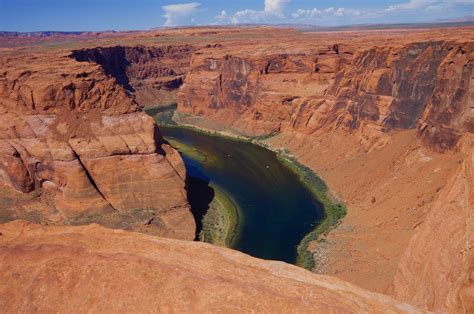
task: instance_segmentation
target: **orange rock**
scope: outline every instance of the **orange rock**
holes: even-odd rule
[[[474,255],[472,249],[474,245],[473,220],[472,214],[474,207],[474,184],[473,180],[474,168],[474,138],[473,134],[465,136],[461,142],[463,153],[465,157],[461,166],[452,176],[448,182],[440,192],[429,213],[417,232],[412,238],[405,252],[400,261],[399,268],[392,287],[392,293],[397,299],[431,310],[456,313],[470,313],[474,311],[474,285],[473,281],[474,263]]]
[[[266,142],[274,147],[287,149],[324,178],[334,193],[348,204],[348,214],[342,223],[327,235],[325,241],[314,246],[319,271],[339,277],[373,291],[385,292],[391,284],[391,293],[402,300],[436,311],[470,311],[473,305],[471,235],[472,180],[469,173],[472,147],[464,143],[474,130],[472,114],[473,27],[432,29],[301,33],[289,29],[255,28],[202,28],[144,32],[46,36],[39,39],[32,36],[29,49],[3,48],[0,52],[0,63],[4,66],[0,75],[0,182],[25,192],[44,187],[40,202],[28,202],[24,193],[15,201],[4,189],[6,210],[0,213],[0,220],[5,221],[20,217],[51,223],[100,223],[106,226],[182,238],[191,238],[194,228],[184,197],[184,166],[176,151],[164,144],[153,121],[138,110],[138,104],[147,106],[179,100],[177,117],[182,122],[233,134],[259,135],[280,132]],[[226,264],[225,268],[213,263],[223,277],[235,279],[234,266]],[[0,47],[29,44],[24,38],[6,40],[0,37]],[[187,250],[175,260],[191,262],[200,252]],[[68,38],[68,46],[34,46],[39,42],[54,42]],[[186,291],[186,300],[193,300],[194,291],[190,288]],[[146,208],[135,212],[132,203],[138,203]],[[228,299],[225,288],[215,294]],[[136,168],[136,177],[124,167]],[[444,238],[443,227],[453,240]],[[160,47],[161,41],[174,44]],[[145,187],[150,194],[140,195]],[[128,45],[116,46],[117,40]],[[243,276],[254,275],[242,271]],[[138,165],[144,159],[148,164]]]
[[[56,54],[42,54],[40,58],[33,57],[10,60],[4,72],[0,74],[0,131],[0,183],[22,192],[41,191],[48,195],[46,204],[50,209],[49,213],[38,212],[40,221],[59,223],[83,223],[98,222],[112,227],[123,228],[172,236],[190,240],[195,238],[195,223],[186,198],[184,166],[178,154],[168,147],[172,161],[168,160],[162,146],[163,142],[157,126],[153,119],[144,113],[123,87],[116,84],[116,79],[107,75],[97,64],[78,62],[71,58]],[[23,217],[25,213],[20,211],[8,217]],[[58,221],[57,212],[62,217]]]
[[[366,291],[336,278],[318,275],[286,263],[261,260],[239,252],[203,243],[180,241],[109,229],[94,225],[82,227],[45,227],[20,221],[0,225],[0,308],[5,311],[76,312],[124,312],[174,311],[221,312],[239,313],[251,311],[262,312],[282,312],[335,313],[358,312],[414,313],[421,312],[414,307],[396,301],[387,296]]]

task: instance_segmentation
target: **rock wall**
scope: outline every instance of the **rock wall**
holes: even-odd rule
[[[308,51],[304,50],[291,53],[257,53],[249,51],[238,52],[234,55],[223,49],[216,48],[198,51],[192,58],[190,70],[185,83],[180,90],[178,109],[180,113],[189,114],[220,122],[242,133],[249,135],[260,135],[279,131],[291,125],[292,117],[297,106],[307,106],[302,102],[319,103],[335,80],[337,71],[351,60],[353,51],[349,48],[335,45]]]
[[[13,57],[6,61],[7,66],[0,76],[0,182],[23,193],[33,192],[39,194],[49,211],[46,215],[36,212],[45,223],[67,223],[71,224],[97,222],[114,227],[136,230],[185,239],[194,239],[195,224],[186,199],[184,166],[177,152],[165,144],[153,119],[142,112],[125,90],[96,63],[80,63],[63,55],[50,55]],[[16,212],[9,210],[1,212],[12,218],[22,218],[32,209],[24,207]]]
[[[105,47],[101,47],[77,50],[73,51],[71,57],[82,62],[86,61],[96,63],[101,65],[106,73],[114,77],[118,83],[134,96],[137,103],[146,107],[151,107],[165,104],[177,103],[178,88],[182,85],[186,75],[190,61],[191,56],[195,49],[193,46],[185,45],[177,45],[175,46],[153,47],[138,46],[128,47],[121,46]]]
[[[208,120],[215,121],[246,135],[262,135],[274,132],[287,131],[309,134],[325,128],[344,128],[350,131],[355,129],[368,128],[369,146],[376,143],[393,129],[418,129],[419,136],[433,149],[439,151],[454,148],[463,132],[473,132],[473,116],[469,109],[472,94],[468,93],[472,74],[473,43],[468,42],[430,41],[366,49],[336,44],[331,46],[308,49],[292,54],[251,53],[246,51],[229,54],[226,49],[200,50],[192,59],[186,82],[180,90],[178,112],[203,117]]]

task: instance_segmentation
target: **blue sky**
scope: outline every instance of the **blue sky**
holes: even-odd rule
[[[454,19],[474,15],[474,0],[363,0],[359,1],[345,0],[229,0],[225,1],[209,0],[174,1],[169,0],[5,0],[0,0],[0,31],[28,31],[51,30],[65,31],[96,30],[127,30],[144,29],[160,26],[202,25],[256,23],[292,23],[329,26],[368,23],[391,23],[424,22],[447,19]]]

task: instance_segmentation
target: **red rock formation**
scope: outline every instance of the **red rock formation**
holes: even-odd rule
[[[398,299],[431,310],[456,313],[472,313],[474,309],[474,255],[472,249],[474,245],[473,219],[474,199],[473,168],[474,156],[474,138],[471,134],[464,137],[461,143],[461,149],[465,157],[462,164],[445,185],[438,196],[424,222],[416,233],[411,239],[408,247],[401,259],[398,272],[395,278],[391,293]]]
[[[184,167],[176,151],[162,143],[155,125],[138,110],[130,95],[141,105],[151,105],[156,100],[166,103],[176,100],[176,87],[184,81],[179,93],[178,119],[183,122],[239,134],[256,135],[281,132],[266,142],[275,147],[288,149],[323,177],[348,206],[348,215],[337,229],[327,234],[324,242],[312,243],[320,270],[374,291],[384,292],[391,284],[391,293],[402,300],[436,311],[468,311],[472,310],[472,185],[472,143],[469,135],[474,132],[472,80],[473,41],[472,28],[365,32],[360,31],[302,34],[289,30],[251,29],[214,29],[205,28],[119,35],[122,45],[111,47],[109,38],[100,43],[103,48],[82,49],[89,44],[75,44],[74,52],[45,52],[40,46],[27,53],[11,50],[0,51],[2,70],[0,74],[0,160],[0,180],[19,191],[30,191],[42,186],[41,203],[30,204],[26,196],[13,196],[1,190],[2,221],[23,217],[36,221],[47,218],[48,223],[88,223],[96,221],[108,226],[189,238],[190,217],[183,192]],[[239,266],[210,264],[225,278],[232,278]],[[187,250],[175,260],[184,263],[192,256],[200,256],[197,250]],[[157,37],[166,42],[175,42],[177,46],[155,47]],[[149,46],[128,47],[127,40]],[[242,271],[238,280],[255,274]],[[133,204],[139,204],[147,210],[135,211]],[[44,245],[55,240],[45,235]],[[191,38],[196,47],[185,46]],[[197,295],[191,288],[187,298]],[[171,286],[182,278],[173,277]],[[74,273],[84,271],[76,267]]]
[[[468,90],[472,68],[472,42],[459,43],[444,41],[409,43],[403,46],[384,47],[358,50],[352,60],[354,48],[337,45],[299,52],[294,54],[272,54],[267,51],[259,52],[245,50],[230,56],[226,49],[202,50],[193,57],[186,83],[180,92],[179,112],[199,116],[232,127],[235,131],[249,135],[260,135],[290,129],[312,133],[324,127],[342,124],[353,130],[367,124],[379,133],[385,133],[393,129],[407,129],[418,128],[420,136],[434,149],[442,150],[454,147],[463,131],[473,131],[473,118],[468,109]]]
[[[65,56],[51,55],[40,55],[6,59],[7,68],[0,75],[0,148],[0,174],[1,182],[22,192],[41,190],[44,195],[50,195],[48,205],[52,211],[59,213],[54,220],[69,223],[84,223],[94,221],[113,226],[151,232],[184,239],[194,239],[194,221],[187,203],[182,162],[176,152],[164,144],[158,129],[152,118],[143,113],[122,87],[116,84],[114,79],[105,75],[100,66],[89,63],[80,63]],[[40,217],[48,222],[53,217]],[[15,213],[21,217],[23,213]]]
[[[418,133],[426,144],[439,151],[454,147],[464,133],[474,133],[474,114],[472,109],[474,101],[473,81],[474,45],[473,41],[465,44],[448,44],[446,48],[450,51],[438,67],[436,84],[432,93],[432,97],[428,102],[425,110],[418,124]]]
[[[134,47],[125,47],[121,46],[109,47],[101,47],[78,50],[74,51],[71,56],[79,61],[86,61],[98,63],[103,67],[106,73],[116,78],[117,82],[134,95],[137,102],[142,106],[149,107],[167,104],[176,103],[177,99],[178,89],[182,84],[188,69],[191,56],[196,48],[188,45],[177,46],[153,47],[146,47],[142,46]]]
[[[251,50],[247,47],[233,55],[226,48],[222,48],[201,50],[193,56],[186,82],[180,90],[179,112],[204,117],[210,120],[217,121],[242,133],[249,135],[260,135],[275,132],[290,124],[292,114],[296,103],[301,104],[303,99],[313,99],[320,96],[322,97],[334,81],[336,73],[341,65],[346,64],[350,59],[352,55],[351,51],[339,46],[331,46],[310,50],[304,49],[290,53],[280,53],[262,52]]]
[[[86,311],[91,312],[169,312],[216,312],[237,313],[253,311],[260,312],[286,312],[337,313],[358,312],[419,313],[416,308],[396,301],[384,295],[369,292],[335,278],[317,275],[287,263],[260,260],[235,251],[203,243],[172,240],[123,231],[114,231],[95,225],[83,227],[44,227],[19,221],[0,226],[0,307],[3,311],[76,312]]]

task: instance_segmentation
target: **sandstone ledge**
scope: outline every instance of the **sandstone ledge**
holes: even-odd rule
[[[97,225],[77,227],[45,227],[21,221],[0,225],[0,307],[1,311],[40,312],[124,312],[181,312],[186,311],[239,313],[243,311],[268,312],[301,312],[322,313],[357,312],[418,313],[417,309],[409,305],[400,303],[386,296],[366,291],[353,285],[332,277],[316,275],[295,266],[279,262],[260,260],[235,251],[202,243],[173,240],[124,231],[107,229]]]

